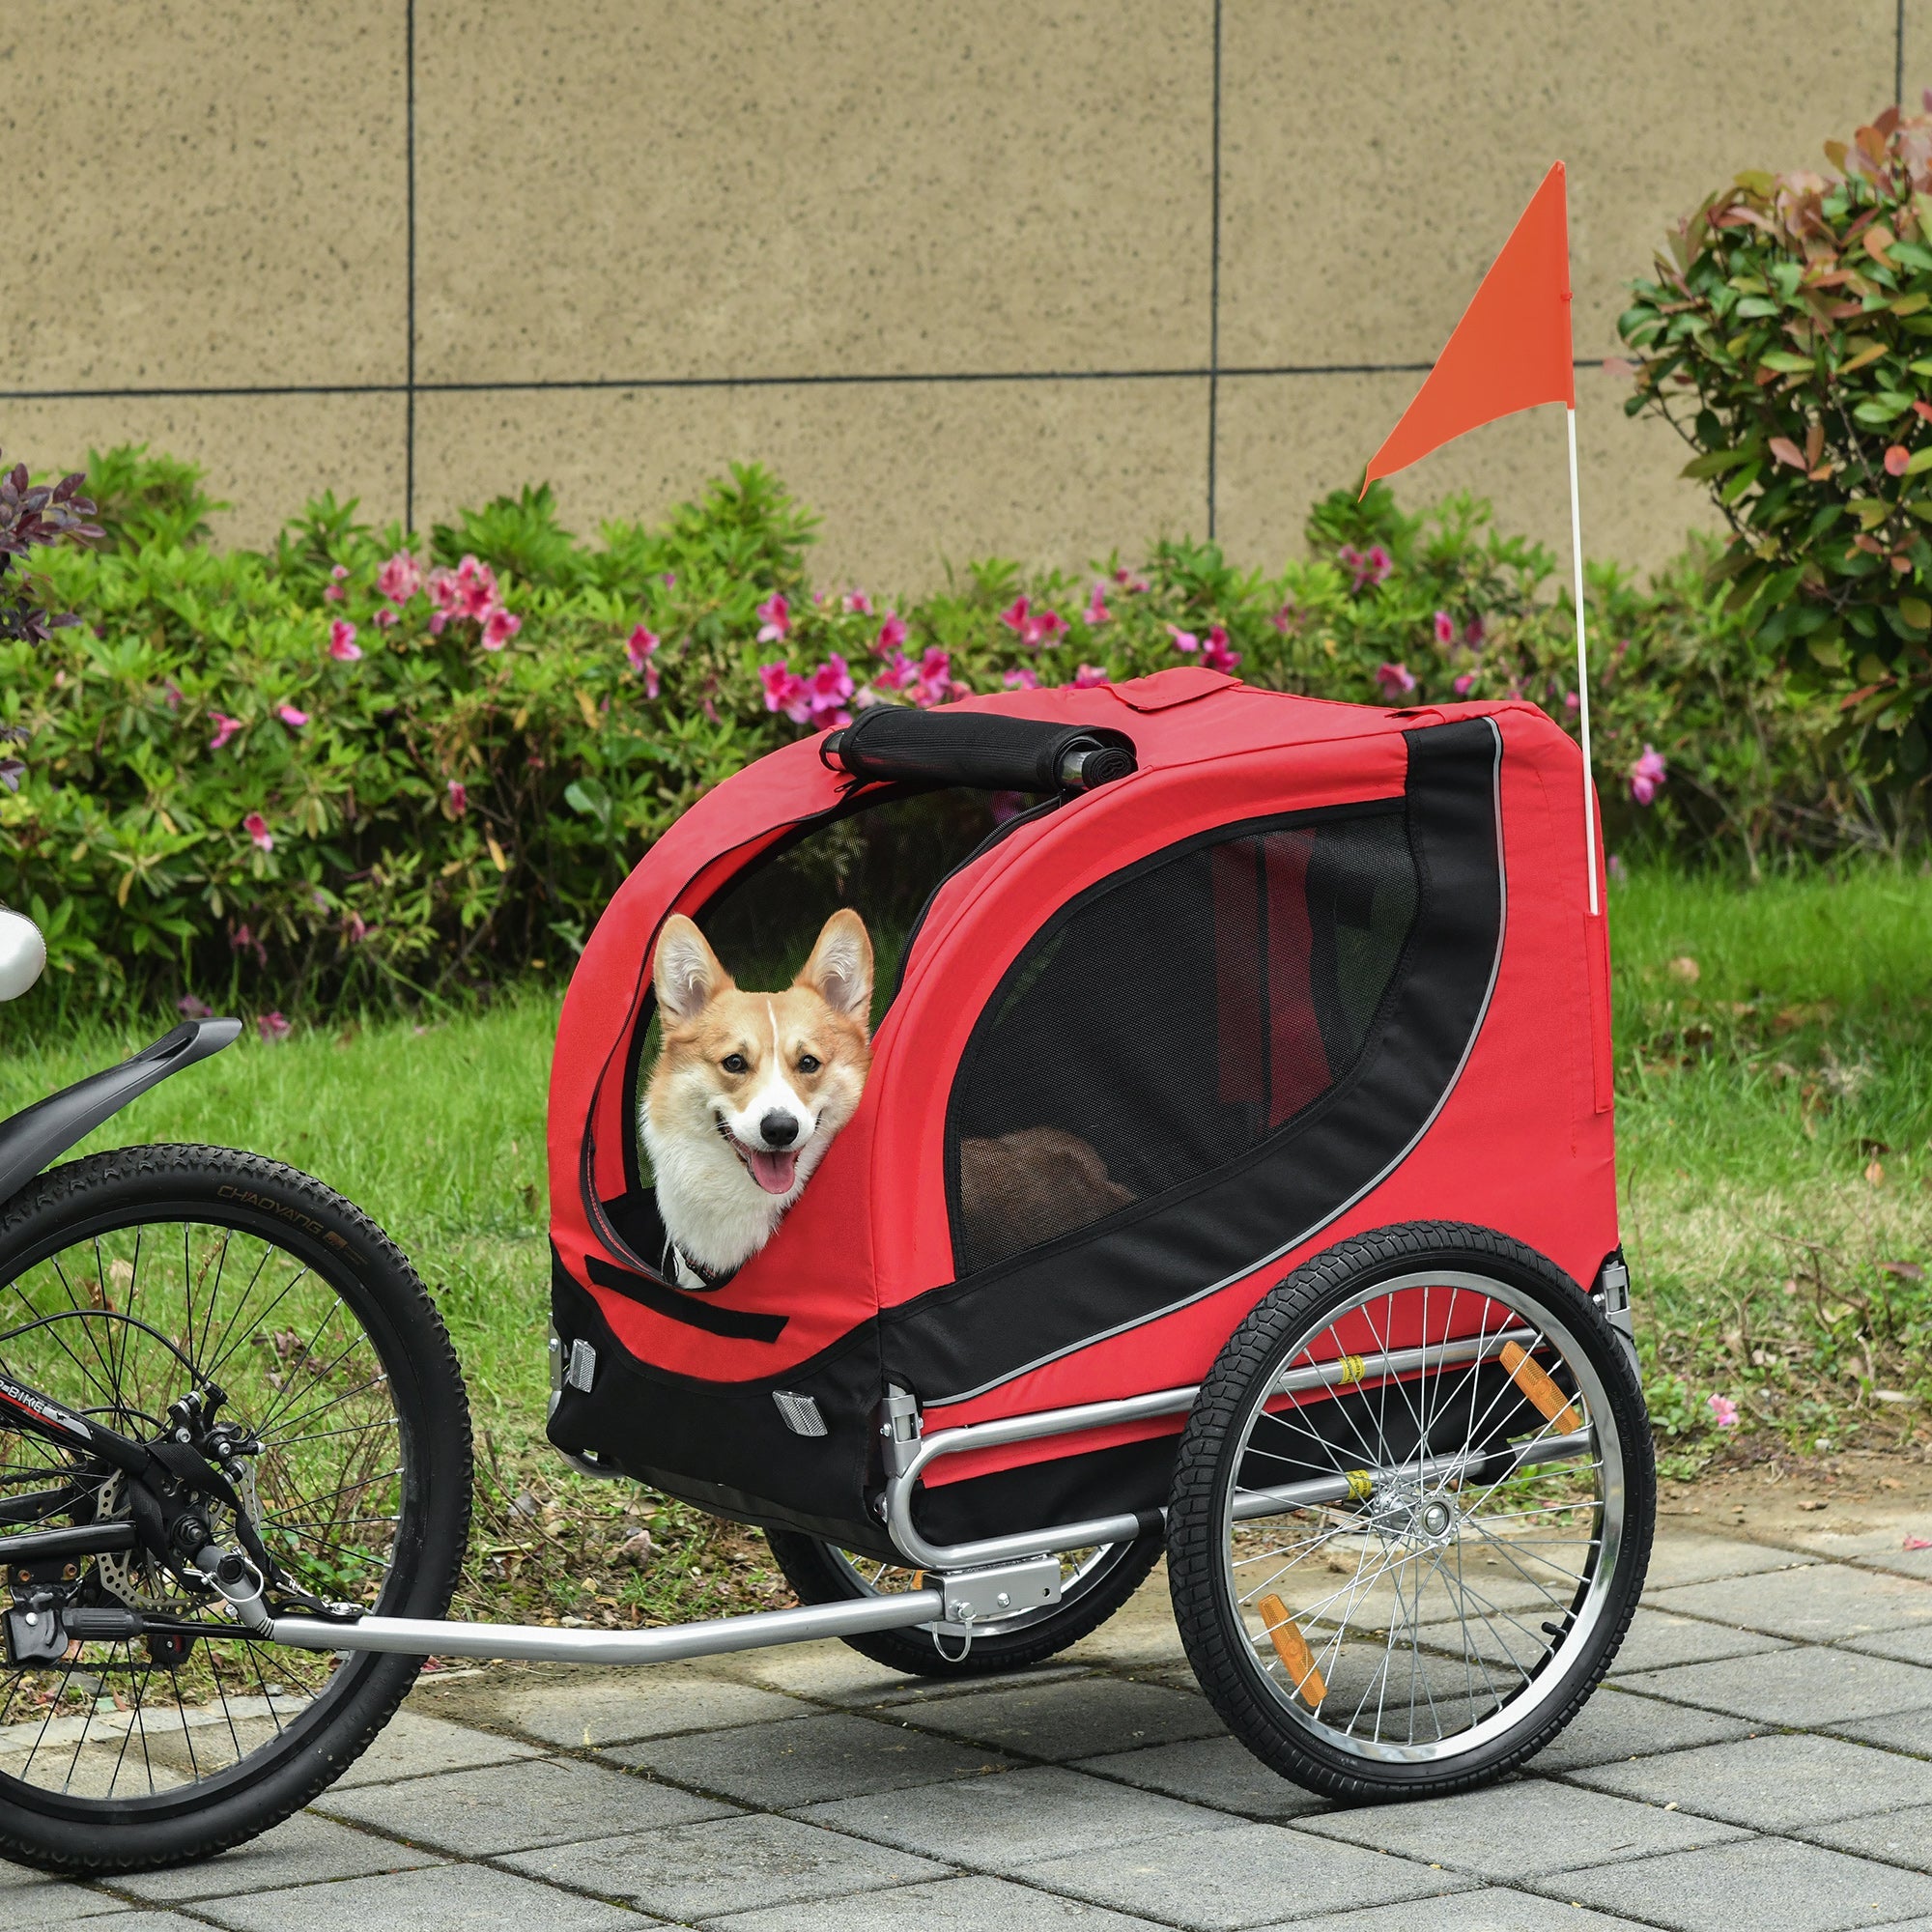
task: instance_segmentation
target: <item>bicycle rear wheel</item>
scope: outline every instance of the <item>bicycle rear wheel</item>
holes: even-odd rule
[[[0,1372],[128,1437],[153,1442],[168,1428],[168,1405],[213,1385],[224,1391],[219,1414],[256,1443],[237,1497],[285,1578],[315,1596],[398,1616],[440,1617],[446,1609],[467,1538],[470,1479],[469,1412],[459,1369],[438,1314],[407,1261],[375,1224],[317,1180],[276,1163],[222,1149],[172,1146],[115,1151],[56,1170],[32,1183],[0,1211]],[[99,1873],[163,1865],[215,1853],[269,1827],[309,1800],[363,1750],[411,1685],[419,1659],[286,1650],[243,1633],[219,1598],[195,1592],[137,1549],[73,1564],[74,1607],[127,1607],[197,1625],[186,1640],[149,1636],[71,1643],[65,1656],[0,1669],[0,1853],[48,1869]],[[127,1480],[97,1461],[0,1424],[0,1535],[130,1514]],[[216,1542],[236,1541],[227,1510],[212,1509]]]

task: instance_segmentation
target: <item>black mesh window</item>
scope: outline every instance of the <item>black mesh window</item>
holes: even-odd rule
[[[1080,896],[1049,923],[1012,967],[973,1034],[951,1103],[948,1158],[957,1268],[967,1274],[1208,1174],[1238,1157],[1320,1099],[1359,1057],[1393,978],[1416,911],[1416,879],[1400,803],[1234,828],[1136,867]]]

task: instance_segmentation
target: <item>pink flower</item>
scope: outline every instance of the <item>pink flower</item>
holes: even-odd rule
[[[446,621],[449,617],[460,613],[461,591],[456,574],[444,568],[436,568],[429,573],[426,582],[428,590],[440,617]],[[440,629],[440,625],[433,623],[432,630]]]
[[[1707,1406],[1711,1412],[1717,1427],[1720,1429],[1730,1429],[1738,1426],[1740,1419],[1737,1404],[1730,1398],[1718,1394],[1707,1397]]]
[[[755,614],[764,622],[757,635],[757,642],[782,641],[788,633],[791,623],[788,604],[783,595],[775,592],[767,602],[756,607]]]
[[[1054,642],[1068,630],[1065,620],[1050,610],[1033,613],[1022,624],[1019,640],[1028,647],[1035,648]]]
[[[810,703],[806,680],[790,671],[784,659],[781,659],[760,667],[759,674],[768,712],[781,712],[794,724],[805,724],[810,716]]]
[[[1222,625],[1215,624],[1210,629],[1202,656],[1203,666],[1213,670],[1232,673],[1240,662],[1240,654],[1232,649],[1228,633]]]
[[[1393,558],[1382,545],[1377,544],[1364,554],[1351,545],[1344,545],[1337,553],[1338,561],[1350,570],[1353,579],[1352,589],[1357,595],[1366,587],[1379,586],[1393,571]]]
[[[1078,667],[1071,682],[1074,688],[1079,689],[1097,687],[1108,683],[1108,673],[1103,668],[1084,663]]]
[[[1093,584],[1088,603],[1081,614],[1084,621],[1091,627],[1099,627],[1111,621],[1111,614],[1104,601],[1106,585],[1104,580],[1096,580]]]
[[[343,601],[345,594],[341,583],[348,574],[345,566],[337,563],[331,571],[332,583],[324,590],[325,601]]]
[[[327,648],[329,657],[340,662],[353,662],[360,659],[364,653],[356,642],[356,627],[349,621],[338,618],[331,623],[329,642]]]
[[[836,653],[807,681],[810,709],[809,722],[819,728],[838,728],[852,723],[847,705],[854,696],[854,683],[844,659]]]
[[[398,620],[398,612],[383,608],[375,613],[374,622],[381,628],[386,629],[393,626]]]
[[[1196,634],[1168,625],[1174,647],[1179,653],[1192,654],[1200,649],[1200,640]]]
[[[1564,703],[1567,710],[1573,713],[1579,711],[1579,696],[1575,691],[1565,691]]]
[[[178,1010],[188,1020],[196,1020],[213,1017],[213,1009],[190,992],[181,997],[177,1002]]]
[[[1464,639],[1471,649],[1480,649],[1485,638],[1485,629],[1483,617],[1478,613],[1470,618],[1464,630]]]
[[[1136,575],[1124,567],[1117,567],[1113,574],[1115,582],[1119,584],[1129,594],[1145,593],[1151,588],[1147,579]]]
[[[498,606],[488,612],[483,621],[480,640],[483,649],[495,652],[502,649],[521,628],[522,618]]]
[[[1286,635],[1292,627],[1293,611],[1293,603],[1286,602],[1271,615],[1270,622],[1279,634]]]
[[[661,639],[640,622],[626,640],[626,654],[633,670],[641,673],[645,668],[648,661],[660,644]]]
[[[291,1030],[291,1023],[277,1010],[260,1016],[256,1022],[259,1036],[265,1043],[275,1043],[286,1037]]]
[[[422,573],[420,563],[411,552],[403,551],[395,554],[384,563],[376,578],[376,587],[383,596],[397,604],[405,603],[422,587]]]
[[[1466,697],[1475,680],[1475,673],[1465,672],[1453,679],[1452,688],[1457,696]]]
[[[1619,855],[1613,853],[1608,855],[1605,868],[1610,880],[1620,885],[1628,882],[1628,868]]]
[[[1037,672],[1029,667],[1021,667],[1006,671],[1003,681],[1006,689],[1037,689],[1040,682]]]
[[[1008,610],[1000,613],[999,621],[1017,634],[1023,637],[1029,614],[1029,599],[1021,594]]]
[[[364,940],[369,929],[359,914],[352,910],[347,910],[344,917],[344,936],[350,943],[358,944]]]
[[[1631,793],[1635,803],[1648,807],[1667,781],[1666,760],[1647,742],[1643,753],[1633,769],[1630,780]]]
[[[310,715],[288,703],[283,703],[277,707],[277,716],[290,729],[298,729],[306,725],[310,721]]]
[[[1456,627],[1453,619],[1446,611],[1438,610],[1434,614],[1434,634],[1436,644],[1445,649],[1456,642]]]
[[[908,629],[903,619],[895,611],[888,611],[872,648],[879,655],[898,651],[905,643],[908,634]]]
[[[1416,679],[1404,664],[1384,662],[1378,668],[1377,677],[1385,698],[1394,699],[1412,694],[1417,688]]]
[[[210,750],[217,752],[243,726],[243,721],[230,717],[216,709],[209,714],[215,727]]]
[[[265,853],[272,850],[275,842],[274,836],[270,831],[266,820],[259,811],[247,813],[242,822],[242,827],[247,833],[256,846]]]
[[[178,711],[183,701],[183,694],[177,685],[171,680],[165,680],[163,686],[164,697],[170,711]]]
[[[901,652],[895,652],[890,664],[874,674],[873,684],[877,689],[893,692],[904,690],[917,679],[917,667]]]
[[[952,677],[950,653],[936,645],[926,650],[919,667],[918,677],[911,694],[915,704],[922,708],[928,708],[969,695],[968,688]]]
[[[447,801],[451,817],[461,817],[467,813],[467,787],[460,781],[451,780],[446,782]]]
[[[491,569],[472,554],[467,554],[459,561],[454,580],[454,608],[450,614],[481,622],[486,619],[498,604],[497,583]]]
[[[841,599],[842,610],[848,614],[873,614],[873,607],[867,593],[861,588],[856,588]]]

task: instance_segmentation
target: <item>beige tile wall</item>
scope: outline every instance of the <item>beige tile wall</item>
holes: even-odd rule
[[[0,14],[0,125],[13,181],[45,168],[46,208],[11,230],[0,292],[0,445],[52,466],[104,442],[145,439],[206,464],[235,537],[257,541],[322,487],[421,525],[522,481],[552,480],[575,526],[662,511],[736,458],[773,465],[824,515],[827,578],[914,587],[981,552],[1067,564],[1159,534],[1214,530],[1240,562],[1273,564],[1294,548],[1311,497],[1351,480],[1417,384],[1549,159],[1570,164],[1578,355],[1611,352],[1622,282],[1643,271],[1666,221],[1743,165],[1801,165],[1893,96],[1932,78],[1932,0],[13,0]],[[1587,540],[1596,554],[1655,563],[1704,515],[1669,433],[1621,416],[1622,383],[1591,368],[1578,381]],[[1505,523],[1562,547],[1562,422],[1548,410],[1465,438],[1403,480],[1406,498],[1463,486],[1492,495]]]

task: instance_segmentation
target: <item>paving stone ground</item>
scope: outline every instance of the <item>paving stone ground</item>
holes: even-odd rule
[[[0,1915],[19,1923],[99,1922],[105,1932],[598,1932],[668,1923],[736,1932],[1122,1932],[1151,1926],[1231,1932],[1599,1932],[1637,1925],[1690,1932],[1836,1932],[1852,1927],[1932,1928],[1932,1580],[1892,1533],[1776,1547],[1704,1533],[1660,1535],[1648,1596],[1610,1680],[1527,1772],[1488,1790],[1408,1805],[1339,1809],[1275,1777],[1226,1735],[1188,1676],[1159,1574],[1114,1621],[1050,1666],[1012,1678],[937,1687],[902,1678],[834,1642],[628,1673],[498,1668],[428,1677],[373,1748],[306,1812],[250,1845],[192,1868],[77,1886],[0,1863]]]

